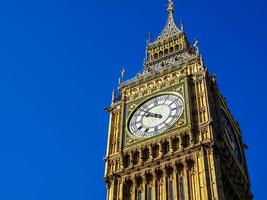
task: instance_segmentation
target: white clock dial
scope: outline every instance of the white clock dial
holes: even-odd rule
[[[172,94],[165,94],[153,98],[144,103],[138,108],[132,114],[128,125],[130,132],[134,135],[138,137],[150,137],[161,133],[165,130],[173,125],[181,116],[184,110],[184,105],[183,100],[180,96]]]

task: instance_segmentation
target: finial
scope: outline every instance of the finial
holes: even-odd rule
[[[147,37],[147,47],[151,42],[151,34],[152,33],[148,32]]]
[[[204,64],[204,60],[202,55],[200,55],[200,64],[203,68]]]
[[[180,19],[180,28],[182,32],[184,29],[184,23],[183,19]]]
[[[174,4],[173,0],[168,0],[168,8],[167,9],[168,13],[173,13],[174,11]]]
[[[146,43],[146,48],[144,62],[144,64],[147,59],[148,61],[148,46],[151,42],[151,33],[149,32],[148,31]]]
[[[116,90],[114,89],[113,88],[112,95],[112,103],[116,102],[115,101],[116,94]]]
[[[168,7],[167,5],[168,17],[167,22],[164,28],[161,33],[158,37],[156,41],[158,41],[157,42],[167,38],[169,38],[176,35],[180,34],[182,32],[177,26],[175,22],[174,15],[174,4],[173,0],[168,0]]]
[[[124,79],[125,71],[124,67],[122,67],[121,74],[121,79],[123,82]]]
[[[121,73],[121,75],[118,80],[118,85],[120,86],[124,79],[125,74],[125,70],[123,66],[122,68]]]
[[[197,55],[199,55],[199,50],[198,41],[195,37],[194,39],[194,48],[196,52]]]

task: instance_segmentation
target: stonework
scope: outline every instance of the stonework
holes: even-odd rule
[[[105,159],[105,181],[107,185],[107,200],[249,200],[253,198],[250,189],[250,184],[241,133],[238,122],[234,120],[224,98],[221,94],[217,85],[215,76],[209,74],[202,57],[199,53],[197,41],[191,46],[182,27],[178,28],[175,23],[173,1],[169,0],[168,13],[168,19],[164,29],[155,42],[149,42],[147,49],[147,58],[144,64],[144,69],[132,79],[120,83],[119,88],[120,93],[117,98],[114,91],[112,97],[112,104],[106,109],[110,114],[107,151]],[[129,130],[129,122],[134,112],[151,99],[162,94],[170,94],[179,95],[183,100],[183,112],[177,121],[169,128],[163,132],[156,132],[152,137],[137,137]],[[161,113],[152,113],[151,109],[146,111],[139,111],[142,115],[141,119],[149,120],[156,123],[166,116]],[[144,133],[149,130],[156,129],[156,127],[147,127]]]

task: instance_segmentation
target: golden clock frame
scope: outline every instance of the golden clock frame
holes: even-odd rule
[[[184,80],[178,83],[171,85],[167,87],[162,90],[153,92],[143,96],[140,98],[130,101],[129,100],[126,104],[126,110],[125,114],[126,114],[124,138],[123,139],[123,146],[126,148],[131,146],[142,141],[155,140],[153,139],[163,138],[167,136],[172,132],[174,132],[187,126],[190,122],[191,115],[190,108],[190,104],[188,103],[189,99],[188,86],[188,81],[189,80],[185,79]],[[172,94],[177,95],[181,97],[183,101],[184,107],[183,114],[182,112],[181,116],[173,125],[163,132],[157,135],[145,138],[138,137],[133,135],[130,131],[128,126],[129,122],[130,119],[135,109],[137,108],[145,102],[153,98],[165,94]]]

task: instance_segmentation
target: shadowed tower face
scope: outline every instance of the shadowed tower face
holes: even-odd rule
[[[112,103],[107,109],[110,115],[107,150],[105,160],[105,179],[107,187],[107,200],[248,200],[252,199],[242,137],[239,125],[233,118],[225,100],[217,86],[215,76],[209,74],[199,50],[197,39],[192,46],[184,33],[182,21],[177,27],[174,17],[174,1],[169,0],[167,9],[168,17],[165,27],[158,37],[152,42],[149,35],[146,51],[146,57],[142,71],[130,80],[123,80],[124,68],[122,72],[122,77],[119,83],[119,94],[112,92]]]

